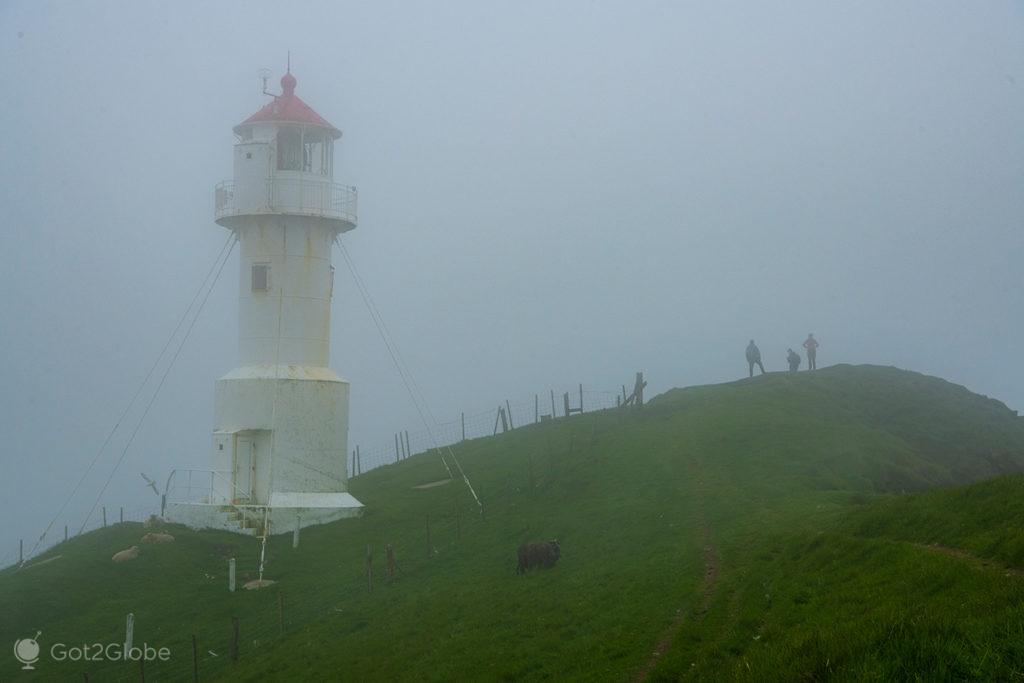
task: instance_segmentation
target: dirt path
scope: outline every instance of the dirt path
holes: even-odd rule
[[[681,627],[688,617],[700,621],[706,615],[713,597],[719,573],[719,562],[716,549],[710,539],[710,529],[702,519],[704,576],[701,588],[701,597],[696,612],[691,612],[681,607],[677,610],[672,622],[662,634],[646,662],[637,672],[632,680],[636,682],[644,681],[648,678],[663,655],[670,647]]]
[[[1007,577],[1014,576],[1020,578],[1024,578],[1024,570],[1009,567],[997,561],[976,556],[964,550],[936,543],[930,544],[924,544],[914,543],[916,547],[958,558],[991,570],[1002,572]]]

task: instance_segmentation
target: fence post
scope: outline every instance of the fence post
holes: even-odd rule
[[[279,591],[278,594],[279,598],[278,602],[279,610],[279,618],[280,634],[283,635],[284,633],[284,602],[283,591]]]
[[[68,541],[68,526],[66,523],[64,526],[64,541]]]
[[[539,395],[535,393],[535,424],[539,422]]]
[[[193,679],[194,683],[198,683],[199,679],[198,666],[198,652],[196,635],[192,634],[191,638],[192,646],[193,672]]]
[[[294,528],[293,533],[293,549],[298,548],[300,539],[301,516],[296,515]]]
[[[395,440],[395,444],[396,462],[399,462],[400,460],[399,438],[396,432],[394,436]]]
[[[356,476],[356,452],[354,448],[352,452],[351,463],[351,467],[352,477]]]
[[[370,545],[367,545],[366,563],[366,567],[368,584],[368,592],[372,592],[373,588],[372,563],[372,549]]]
[[[126,632],[123,651],[126,653],[132,648],[133,643],[134,621],[134,613],[128,613],[126,617]]]
[[[120,508],[120,523],[124,524],[124,509],[122,505]]]
[[[552,419],[555,419],[557,417],[555,399],[553,390],[552,388],[550,395],[551,399],[552,413]]]
[[[409,438],[409,434],[407,430],[405,430],[404,435],[405,435],[406,457],[411,456],[411,448]]]
[[[23,539],[19,539],[19,565],[23,564],[24,560],[23,553]]]
[[[229,592],[235,592],[236,584],[236,562],[235,558],[230,558],[228,561],[228,586]]]
[[[386,556],[386,574],[389,584],[394,577],[397,565],[394,553],[393,546],[390,544],[386,544],[385,548]]]
[[[103,505],[102,510],[102,522],[104,529],[107,525],[106,509]]]
[[[465,420],[465,415],[464,410],[461,414],[461,421],[462,437],[462,441],[466,441]]]
[[[238,648],[240,626],[239,621],[239,617],[233,615],[232,620],[232,638],[229,649],[230,657],[233,662],[237,662],[239,655],[239,646]]]
[[[581,414],[584,412],[583,403],[583,386],[581,382],[579,385],[579,392],[580,404],[579,411]]]
[[[507,398],[505,402],[506,407],[506,411],[508,415],[509,426],[510,430],[515,428],[512,420],[512,415],[509,403]]]

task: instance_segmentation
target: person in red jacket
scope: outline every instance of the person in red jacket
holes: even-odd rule
[[[816,352],[819,345],[818,341],[814,338],[813,333],[810,333],[807,339],[803,342],[803,346],[806,350],[808,359],[808,370],[812,370],[816,369]]]

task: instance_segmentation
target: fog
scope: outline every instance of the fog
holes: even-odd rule
[[[336,150],[335,181],[359,187],[359,227],[343,238],[434,413],[441,420],[577,386],[612,391],[644,370],[650,395],[679,386],[745,377],[744,347],[754,337],[770,372],[785,369],[785,351],[815,332],[819,364],[877,362],[937,375],[1021,408],[1024,404],[1018,353],[1023,324],[1019,265],[1024,246],[1024,4],[943,2],[629,3],[276,3],[34,2],[0,3],[0,121],[5,132],[0,159],[2,324],[0,498],[0,561],[15,561],[19,537],[30,546],[73,488],[160,350],[227,236],[213,221],[213,186],[232,175],[233,127],[265,104],[258,70],[269,69],[273,91],[290,55],[298,95],[345,133]],[[211,441],[214,380],[237,365],[236,252],[100,504],[116,507],[155,504],[139,472],[161,481],[175,465],[202,465]],[[376,445],[422,425],[337,251],[331,366],[351,382],[350,444]],[[120,454],[134,421],[128,420],[53,530],[81,522]]]

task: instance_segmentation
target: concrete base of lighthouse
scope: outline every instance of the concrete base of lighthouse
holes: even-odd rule
[[[213,469],[203,472],[191,471],[175,472],[173,486],[169,484],[165,518],[195,528],[213,528],[247,532],[270,524],[270,533],[283,533],[294,529],[360,515],[364,506],[347,492],[348,383],[328,368],[292,365],[255,365],[235,369],[217,381],[215,391],[216,428],[213,435]]]
[[[238,508],[234,506],[205,503],[170,502],[166,506],[164,517],[168,522],[181,524],[193,529],[216,529],[256,536],[262,527],[261,520],[269,522],[269,534],[291,533],[297,525],[302,528],[361,516],[364,508],[362,504],[348,493],[338,494],[313,494],[327,497],[316,500],[291,501],[300,505],[288,505],[288,501],[275,498],[269,509],[269,516],[263,507],[253,507],[251,518],[258,525],[246,526],[242,520],[234,516]]]

